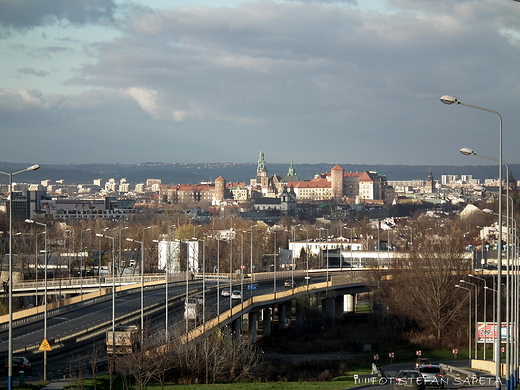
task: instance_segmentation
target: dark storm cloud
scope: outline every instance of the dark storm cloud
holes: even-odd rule
[[[160,10],[144,7],[118,10],[118,34],[105,39],[94,36],[92,42],[74,34],[53,38],[57,46],[25,40],[12,40],[22,60],[11,71],[26,71],[28,89],[20,82],[16,88],[0,90],[0,133],[10,137],[0,144],[0,154],[14,161],[26,146],[26,133],[45,134],[44,144],[36,142],[28,152],[43,161],[51,159],[72,162],[207,161],[255,161],[260,148],[269,147],[269,161],[287,162],[293,153],[297,162],[346,161],[361,163],[412,164],[468,163],[459,152],[460,147],[470,147],[486,155],[496,155],[496,117],[460,106],[446,106],[439,102],[439,96],[452,93],[468,103],[499,110],[504,118],[504,157],[509,163],[516,162],[520,133],[515,130],[520,122],[518,65],[520,58],[519,2],[485,0],[392,0],[381,2],[386,11],[352,6],[347,1],[332,3],[327,0],[275,1],[245,1],[236,7],[183,6]],[[68,58],[62,51],[69,45],[72,57],[88,52],[88,59],[77,65],[77,72],[59,74],[59,65]],[[55,77],[72,89],[88,90],[78,95],[51,95],[45,83]],[[67,146],[71,142],[82,143],[81,153]],[[46,78],[35,78],[41,70],[51,72]],[[50,152],[58,149],[68,152],[67,156]],[[41,92],[30,84],[41,81]],[[43,63],[52,58],[57,63]]]
[[[69,23],[75,25],[81,25],[91,23],[103,23],[112,20],[116,5],[113,0],[4,0],[0,0],[0,26],[10,28],[23,30],[57,23]]]
[[[49,73],[49,72],[33,69],[35,68],[21,68],[17,70],[17,77],[30,76],[44,77],[50,74]]]

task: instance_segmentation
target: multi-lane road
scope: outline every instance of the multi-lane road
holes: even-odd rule
[[[110,294],[105,299],[93,301],[85,305],[78,305],[67,310],[63,310],[56,314],[49,311],[47,322],[47,339],[54,351],[48,352],[48,372],[50,378],[54,373],[67,371],[75,362],[88,359],[95,349],[104,349],[105,331],[111,328],[112,320],[112,300]],[[33,377],[38,378],[43,376],[43,353],[38,351],[34,352],[35,347],[42,343],[44,336],[44,319],[40,319],[13,326],[13,344],[14,356],[24,356],[29,358],[33,364]],[[164,285],[151,288],[144,289],[143,300],[145,316],[145,327],[156,332],[164,332],[166,313],[165,307],[166,293]],[[128,292],[124,292],[116,296],[115,305],[115,324],[130,323],[140,325],[141,317],[141,289],[137,288]],[[186,285],[182,283],[170,283],[168,291],[169,302],[168,319],[171,328],[184,323],[183,314],[183,305],[186,294]],[[204,307],[206,320],[217,314],[217,306],[221,312],[242,301],[217,295],[217,281],[205,281],[205,303]],[[272,292],[274,288],[273,281],[256,285],[256,290],[249,290],[247,283],[233,285],[233,290],[243,290],[243,300],[249,299],[254,294],[263,294]],[[189,281],[189,295],[202,294],[203,281]],[[8,330],[3,328],[0,332],[0,350],[6,353],[8,346]],[[219,281],[219,291],[230,286],[229,281]],[[284,290],[283,280],[278,280],[276,286],[277,291]],[[156,310],[151,312],[152,307]]]

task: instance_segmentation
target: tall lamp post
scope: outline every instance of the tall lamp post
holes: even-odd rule
[[[144,275],[142,271],[141,272],[141,339],[143,339],[144,325]],[[143,267],[144,263],[144,245],[142,241],[135,240],[130,238],[126,238],[126,241],[133,242],[137,243],[141,245],[141,267]]]
[[[326,268],[326,272],[327,288],[328,290],[329,274],[329,229],[325,228],[320,228],[320,230],[326,231],[326,263],[327,261]],[[378,243],[378,247],[379,249],[379,245]]]
[[[128,226],[117,229],[119,230],[119,236],[118,234],[119,242],[119,249],[118,264],[118,268],[117,272],[119,277],[119,284],[121,289],[122,268],[122,231],[128,229]]]
[[[456,289],[457,288],[463,289],[468,291],[469,303],[468,308],[469,306],[468,325],[468,355],[470,362],[471,360],[471,347],[472,341],[471,320],[471,289],[459,285],[455,285]]]
[[[84,254],[83,241],[83,232],[87,232],[91,230],[92,229],[88,228],[80,231],[80,252],[81,256],[80,267],[80,295],[83,296],[83,281],[82,277],[83,275],[84,259],[83,252]]]
[[[477,325],[477,316],[478,298],[478,294],[477,285],[474,283],[468,282],[464,280],[460,279],[460,283],[464,283],[473,285],[475,288],[475,310],[474,314],[475,330],[475,342],[474,340],[475,347],[474,358],[477,359],[477,333],[476,329]]]
[[[39,306],[38,299],[38,266],[39,260],[38,239],[38,235],[43,234],[45,234],[45,232],[40,232],[35,235],[36,240],[35,245],[35,252],[36,257],[35,264],[35,296],[36,294],[35,306]]]
[[[98,233],[97,232],[96,237],[102,238],[106,238],[112,240],[112,332],[113,344],[115,347],[115,295],[116,297],[115,285],[115,241],[114,237],[111,237]]]
[[[165,304],[165,336],[167,343],[169,340],[169,335],[168,331],[169,325],[169,285],[168,287],[171,260],[171,256],[172,234],[172,229],[176,228],[176,225],[169,225],[168,228],[168,242],[167,255],[165,267],[165,299],[166,297]]]
[[[8,311],[9,311],[8,328],[8,390],[12,390],[13,385],[12,380],[12,369],[13,365],[12,361],[13,353],[13,340],[12,317],[13,312],[12,303],[12,289],[13,285],[12,280],[13,265],[12,252],[12,238],[13,232],[12,228],[13,220],[13,176],[26,172],[36,170],[40,168],[40,165],[36,164],[25,169],[13,173],[9,173],[0,171],[0,173],[9,177],[9,250],[8,263],[9,273],[8,287],[9,291],[8,296]]]
[[[486,279],[472,274],[468,274],[468,276],[477,279],[482,280],[484,283],[484,303],[483,314],[484,328],[487,329],[487,283]],[[484,334],[484,342],[483,359],[486,360],[486,352],[487,334]]]
[[[506,376],[507,374],[506,385],[510,388],[516,386],[517,377],[518,373],[518,366],[516,362],[517,358],[516,359],[517,350],[516,345],[517,343],[516,314],[514,320],[515,324],[513,324],[511,313],[515,313],[517,306],[517,301],[518,293],[515,287],[515,293],[512,294],[510,278],[511,280],[510,270],[511,266],[510,261],[510,228],[509,221],[511,220],[514,232],[516,232],[516,221],[513,216],[509,216],[509,203],[508,206],[508,212],[506,216],[507,222],[507,257],[506,280],[506,317],[505,319],[507,332],[506,333]],[[488,208],[481,210],[485,213],[495,215],[499,215]],[[516,246],[513,242],[513,259],[516,264]],[[515,364],[511,370],[511,355],[514,355]],[[510,199],[512,204],[512,198],[508,196],[508,200]],[[514,273],[516,273],[516,266],[514,266]],[[501,232],[502,228],[500,225],[499,229]],[[515,241],[514,236],[512,241]],[[498,249],[501,251],[502,247]]]
[[[241,237],[241,261],[240,265],[241,279],[241,303],[243,303],[243,275],[245,266],[244,265],[244,251],[243,238],[243,234],[241,233],[235,233]]]
[[[498,335],[495,345],[495,354],[496,358],[495,377],[496,389],[499,390],[501,387],[501,383],[500,379],[501,375],[501,366],[500,351],[501,337],[500,333],[501,327],[501,316],[502,312],[501,307],[501,287],[502,265],[502,198],[501,194],[502,182],[502,117],[497,111],[481,107],[463,103],[456,97],[448,95],[444,95],[440,99],[442,103],[450,105],[452,104],[461,105],[480,110],[496,114],[499,120],[499,157],[498,161],[499,167],[498,178],[500,194],[498,198],[499,215],[499,219],[498,223],[499,227],[498,237],[499,247],[497,258],[497,277],[498,281],[497,286],[497,304],[496,311]]]
[[[295,262],[294,257],[295,259],[295,254],[294,250],[296,243],[296,227],[300,227],[300,224],[292,226],[291,225],[292,237],[292,242],[293,240],[291,255],[291,288],[294,289],[295,285],[294,278]]]
[[[233,266],[233,245],[234,237],[233,232],[234,234],[233,228],[231,228],[231,232],[232,232],[228,241],[230,244],[230,249],[229,270],[229,287],[230,291],[229,300],[229,307],[231,311],[233,304],[232,306],[233,278],[233,270],[232,272]]]
[[[44,340],[47,340],[47,272],[47,226],[45,223],[41,223],[30,219],[26,219],[25,222],[28,223],[39,225],[44,227],[44,287],[44,296],[43,300],[44,308],[44,332],[43,336]],[[44,368],[43,373],[44,381],[48,380],[47,379],[47,352],[48,351],[44,350]]]
[[[306,274],[305,278],[307,286],[308,286],[310,277],[309,276],[309,249],[308,245],[309,241],[309,235],[308,230],[304,228],[301,228],[299,229],[306,232],[306,243],[305,247],[306,257]]]
[[[343,228],[350,230],[350,242],[349,240],[350,246],[350,267],[352,273],[353,265],[353,255],[352,250],[353,250],[352,246],[353,236],[353,228],[345,225],[342,225],[342,229]]]
[[[276,274],[276,262],[277,250],[276,239],[278,230],[274,230],[270,232],[274,234],[274,241],[273,264],[273,270],[274,274],[273,281],[273,291],[275,298],[276,296],[276,285],[277,281]]]
[[[253,273],[254,275],[253,260],[253,229],[259,225],[253,225],[251,226],[250,227],[250,270],[251,280],[251,284],[252,286],[254,282]],[[255,290],[251,290],[251,294],[253,294],[253,291]]]

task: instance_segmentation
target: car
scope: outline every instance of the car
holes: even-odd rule
[[[429,358],[417,358],[415,365],[415,370],[419,370],[417,369],[422,365],[426,365],[431,364],[431,362]]]
[[[198,304],[201,305],[205,304],[204,303],[204,296],[201,294],[197,295],[195,295],[195,299],[196,299]]]
[[[229,297],[231,294],[231,290],[228,288],[223,288],[221,292],[221,296],[225,297]]]
[[[198,299],[195,297],[189,297],[185,300],[184,305],[186,308],[189,305],[196,305],[200,304]]]
[[[12,359],[13,366],[12,369],[13,373],[19,373],[22,371],[27,375],[31,375],[32,370],[32,366],[28,359],[24,357],[17,356],[13,356]],[[6,361],[4,364],[4,371],[7,375],[8,371],[8,364]]]
[[[233,291],[231,295],[231,299],[241,299],[242,297],[242,295],[240,291]]]
[[[295,288],[296,286],[295,282],[289,279],[290,280],[285,280],[284,283],[284,287],[289,288]]]
[[[400,370],[395,379],[394,386],[394,390],[402,390],[406,389],[419,390],[425,390],[425,382],[423,377],[421,373],[417,370]]]
[[[425,381],[425,386],[437,386],[444,389],[444,382],[445,384],[443,373],[441,367],[438,365],[429,364],[427,365],[420,365],[418,369]]]

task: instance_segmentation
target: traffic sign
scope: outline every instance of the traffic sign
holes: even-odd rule
[[[241,269],[245,269],[245,265],[241,265],[240,269],[241,267]]]
[[[374,355],[373,357],[375,361],[379,360],[379,356],[378,355]]]
[[[52,349],[47,339],[44,339],[41,344],[39,348],[40,351],[52,351]]]
[[[256,290],[257,286],[253,284],[249,284],[251,285],[248,285],[248,290]]]
[[[421,356],[421,352],[422,354],[421,350],[417,350],[416,353],[417,356]]]
[[[394,356],[394,352],[390,352],[389,355],[390,358],[394,358],[395,354]]]
[[[453,349],[452,352],[455,356],[456,355],[458,354],[458,349]]]

